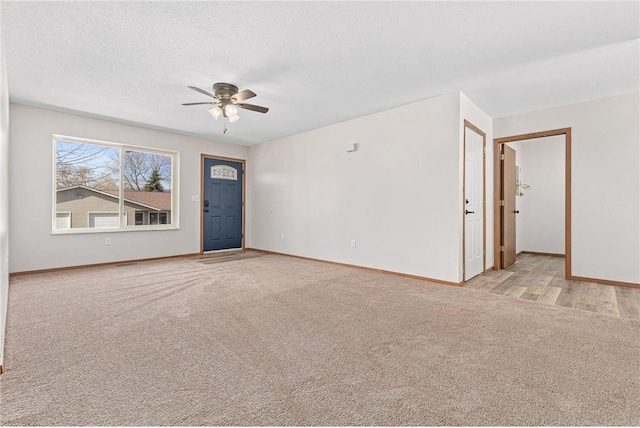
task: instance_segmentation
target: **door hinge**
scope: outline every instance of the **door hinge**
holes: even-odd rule
[[[504,252],[505,251],[505,247],[504,246],[500,246],[500,252]]]
[[[505,160],[505,155],[503,154],[502,153],[500,159],[503,160]]]
[[[504,200],[500,200],[500,206],[505,206],[505,201]]]

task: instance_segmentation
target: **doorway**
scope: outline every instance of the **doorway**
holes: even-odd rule
[[[494,139],[494,269],[499,270],[507,267],[515,262],[516,252],[516,217],[520,214],[516,206],[516,191],[520,193],[522,183],[518,178],[519,174],[516,165],[516,152],[506,144],[531,140],[531,144],[542,141],[547,137],[560,136],[564,137],[564,244],[565,266],[565,278],[571,279],[571,128],[560,129]]]
[[[485,154],[486,134],[470,122],[465,119],[464,124],[464,146],[463,193],[464,197],[463,206],[463,245],[464,253],[463,274],[464,282],[484,272],[486,263],[486,240],[485,236],[486,224],[486,200],[485,177],[486,173]]]
[[[236,249],[244,249],[244,214],[245,160],[228,158],[201,155],[201,181],[202,185],[201,198],[201,253],[213,251]]]

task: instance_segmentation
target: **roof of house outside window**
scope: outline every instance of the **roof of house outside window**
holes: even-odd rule
[[[158,192],[136,191],[125,191],[124,193],[125,201],[131,202],[149,207],[151,209],[161,211],[171,211],[171,192]],[[116,198],[120,195],[118,190],[99,190],[93,189],[83,186],[74,186],[68,188],[58,189],[57,192],[78,188],[87,190],[109,196]]]

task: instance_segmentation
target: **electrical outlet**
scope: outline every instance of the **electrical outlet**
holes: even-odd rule
[[[106,237],[108,238],[105,238],[105,244],[106,246],[110,246],[112,245],[112,241],[110,237]]]
[[[351,241],[351,248],[356,248],[356,241],[357,240],[353,239]]]
[[[284,240],[285,236],[284,232],[283,234],[282,232],[280,238],[282,240]]]

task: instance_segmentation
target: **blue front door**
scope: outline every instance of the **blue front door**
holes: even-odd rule
[[[242,248],[243,221],[242,217],[243,211],[243,163],[211,158],[204,158],[204,197],[202,202],[203,216],[203,251],[209,251],[227,249]]]

